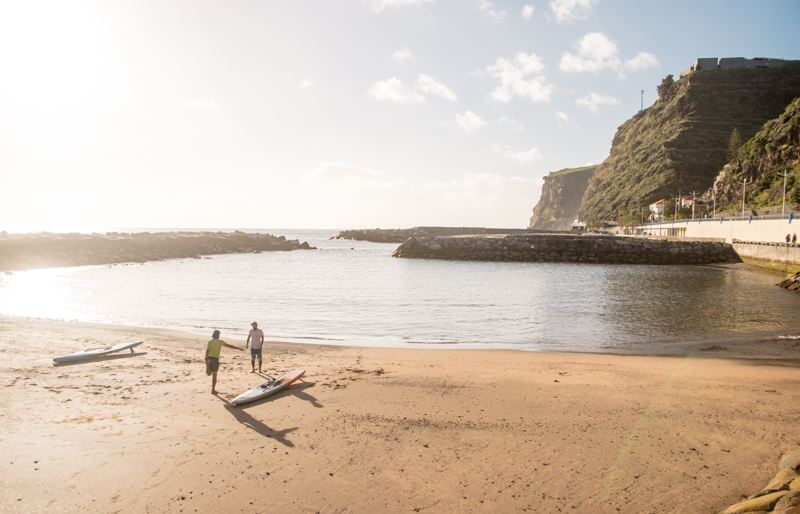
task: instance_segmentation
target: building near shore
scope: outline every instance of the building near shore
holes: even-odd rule
[[[723,58],[715,58],[699,58],[688,68],[680,73],[680,79],[693,72],[720,69],[727,69],[742,68],[753,69],[760,68],[764,69],[777,67],[795,61],[773,58],[756,57],[752,59],[748,59],[743,57]]]

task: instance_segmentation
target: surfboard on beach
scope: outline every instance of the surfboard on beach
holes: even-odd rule
[[[271,380],[253,388],[235,398],[231,403],[237,405],[257,400],[275,393],[286,388],[301,377],[305,372],[305,370],[295,370],[275,380]]]
[[[139,342],[125,343],[113,346],[97,349],[84,350],[73,354],[57,357],[52,360],[56,363],[71,362],[85,360],[106,355],[128,349],[134,354],[133,347],[138,346],[144,342],[140,341]]]

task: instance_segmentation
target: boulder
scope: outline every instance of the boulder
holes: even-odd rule
[[[794,507],[800,507],[800,490],[796,490],[787,494],[777,502],[774,508],[776,510],[783,510]]]
[[[781,498],[786,495],[789,491],[780,491],[753,499],[749,499],[729,507],[719,514],[738,514],[753,513],[761,511],[770,512]]]
[[[784,455],[779,462],[778,468],[780,469],[789,468],[797,470],[800,468],[800,448]]]
[[[798,473],[789,467],[785,467],[778,472],[765,488],[755,495],[751,496],[751,498],[761,496],[778,491],[789,489],[789,484],[794,480],[798,478]]]

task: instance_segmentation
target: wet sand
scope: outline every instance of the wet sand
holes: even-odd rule
[[[775,343],[766,357],[751,348],[674,357],[556,354],[487,350],[378,349],[267,343],[263,371],[278,374],[301,368],[307,374],[287,391],[243,407],[232,407],[228,401],[265,379],[250,372],[249,354],[224,348],[217,396],[210,395],[211,381],[204,372],[205,337],[169,330],[0,317],[0,382],[4,387],[0,408],[0,509],[4,512],[470,512],[683,513],[716,512],[761,488],[772,475],[779,456],[800,443],[800,345],[791,340]],[[136,351],[76,364],[54,365],[51,358],[84,349],[142,340]]]

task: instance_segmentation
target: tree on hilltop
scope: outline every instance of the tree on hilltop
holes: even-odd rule
[[[662,81],[661,85],[657,86],[657,91],[660,101],[667,102],[672,97],[674,93],[676,88],[674,79],[672,74],[666,76]]]

